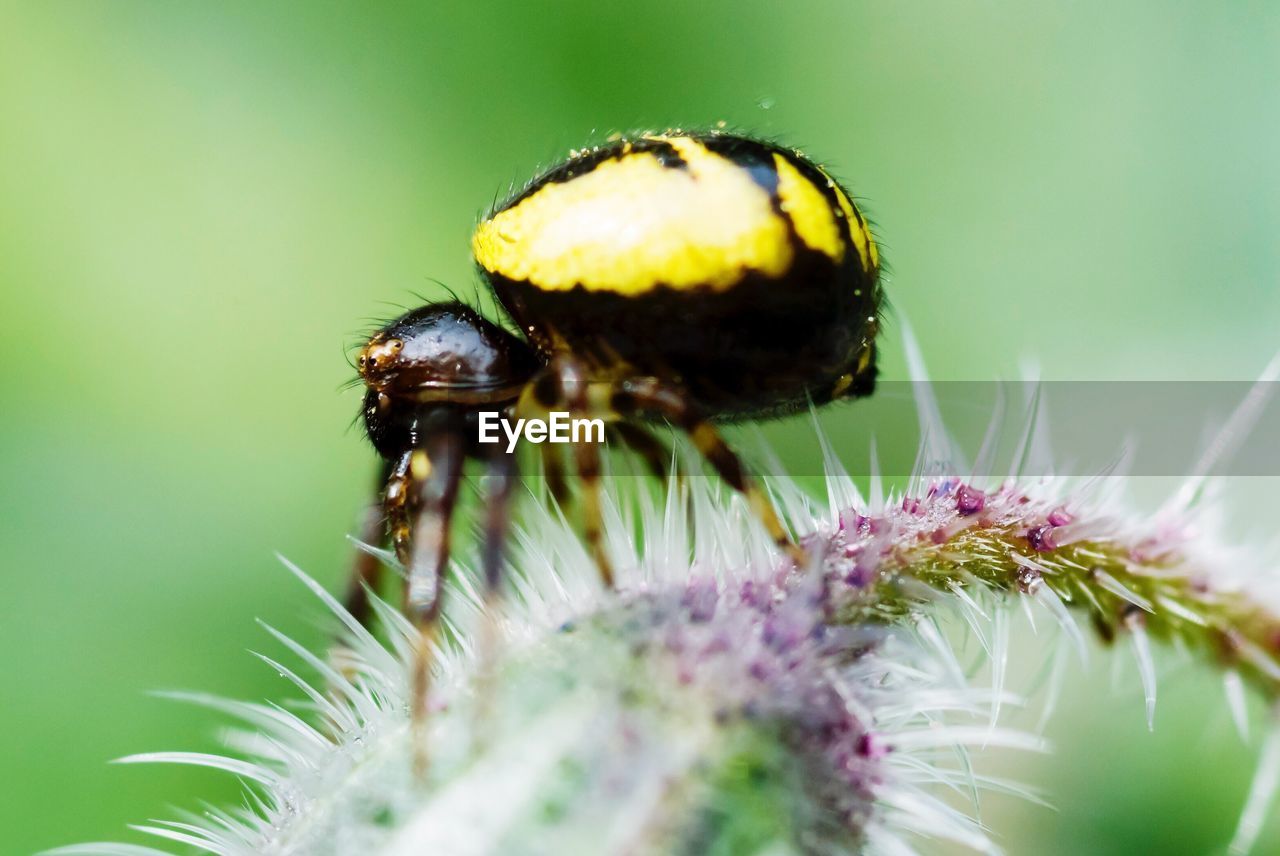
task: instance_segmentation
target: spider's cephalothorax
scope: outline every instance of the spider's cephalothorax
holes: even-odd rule
[[[473,422],[478,408],[500,410],[515,402],[524,386],[542,366],[542,360],[527,343],[485,319],[463,303],[453,302],[428,305],[411,311],[379,330],[358,353],[357,368],[366,387],[363,415],[366,432],[379,454],[390,463],[423,447],[438,424]],[[477,430],[464,432],[462,447],[469,454],[484,456],[476,442]]]
[[[712,423],[774,415],[872,392],[881,302],[878,248],[865,219],[844,190],[824,171],[795,150],[728,133],[669,132],[624,139],[578,152],[534,181],[478,224],[471,245],[480,271],[527,341],[486,321],[461,303],[433,304],[406,314],[372,336],[358,360],[367,389],[363,411],[368,434],[386,463],[382,505],[397,555],[407,571],[406,609],[429,640],[439,613],[439,580],[448,556],[449,521],[465,456],[488,459],[492,475],[483,559],[489,591],[498,583],[514,467],[512,455],[478,444],[477,414],[484,409],[526,418],[558,411],[609,422],[608,436],[639,452],[657,473],[665,473],[669,453],[644,423],[662,419],[683,430],[729,485],[742,493],[776,542],[796,558],[803,558],[769,502],[722,440]],[[585,538],[606,583],[612,585],[612,565],[601,538],[598,447],[583,441],[574,446]],[[560,457],[543,444],[548,481],[559,498],[564,496]],[[366,540],[380,541],[381,517],[374,517]],[[369,580],[377,565],[366,559],[358,578]],[[425,687],[425,652],[417,670]],[[359,586],[351,603],[362,606]]]

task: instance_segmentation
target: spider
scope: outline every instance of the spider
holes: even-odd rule
[[[385,533],[406,573],[404,610],[420,634],[411,684],[413,723],[425,721],[431,646],[439,623],[453,514],[465,459],[481,459],[489,473],[481,554],[486,602],[498,593],[517,471],[516,457],[504,444],[479,443],[481,412],[532,418],[559,411],[606,420],[610,438],[636,451],[659,476],[666,471],[667,449],[648,427],[657,419],[682,430],[728,486],[744,494],[752,511],[778,546],[799,561],[804,554],[788,535],[769,499],[714,427],[717,422],[764,418],[873,392],[881,296],[877,245],[862,214],[836,181],[797,151],[730,133],[669,132],[624,139],[580,151],[540,176],[478,224],[471,245],[480,272],[519,331],[507,331],[455,299],[417,307],[378,330],[361,349],[356,364],[365,388],[362,413],[367,436],[385,463],[379,478],[381,512],[370,516],[364,540],[380,544]],[[583,536],[605,586],[612,589],[615,573],[602,539],[599,445],[580,441],[571,450],[580,488]],[[364,618],[366,586],[376,585],[379,562],[362,553],[347,600],[352,613]],[[563,501],[567,490],[558,449],[540,445],[551,493]]]

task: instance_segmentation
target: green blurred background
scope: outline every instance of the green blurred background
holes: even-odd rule
[[[278,549],[334,589],[346,569],[349,532],[371,480],[372,458],[349,423],[357,404],[342,351],[368,319],[438,291],[432,279],[471,289],[467,237],[480,210],[539,166],[613,130],[725,122],[800,144],[848,180],[880,226],[894,304],[913,324],[936,376],[961,379],[1012,377],[1033,357],[1049,378],[1251,379],[1280,344],[1280,6],[1266,2],[790,2],[443,2],[414,4],[37,2],[0,4],[0,523],[4,584],[0,608],[0,852],[17,853],[84,839],[128,837],[124,824],[236,796],[236,783],[200,770],[108,767],[108,759],[143,750],[215,748],[219,717],[146,697],[149,689],[185,687],[256,699],[288,694],[281,680],[244,653],[269,644],[253,620],[260,617],[321,645],[317,606],[272,556]],[[1106,655],[1073,674],[1050,734],[1060,751],[1049,758],[991,759],[1004,772],[1045,786],[1060,810],[995,800],[982,813],[1012,853],[1207,852],[1229,838],[1257,748],[1235,739],[1213,677],[1169,660],[1154,736],[1146,733],[1133,673],[1110,691]],[[824,417],[842,455],[865,456],[865,443],[841,440],[867,413],[855,405]],[[783,456],[812,445],[811,429],[801,419],[767,429]],[[904,377],[897,329],[887,333],[886,376]],[[1280,824],[1272,822],[1258,852],[1280,852]],[[914,444],[913,424],[874,427]],[[1045,648],[1030,645],[1023,666],[1034,671]]]

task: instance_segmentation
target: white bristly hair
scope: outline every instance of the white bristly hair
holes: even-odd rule
[[[908,342],[923,437],[916,475],[902,492],[887,490],[876,475],[865,498],[820,433],[828,497],[819,505],[785,477],[770,479],[771,493],[815,561],[797,570],[781,558],[738,498],[702,475],[608,497],[607,544],[619,573],[619,592],[606,594],[575,530],[549,501],[525,501],[515,534],[509,594],[494,620],[500,640],[490,689],[477,688],[481,600],[467,568],[454,568],[445,637],[435,656],[430,781],[421,787],[411,772],[406,690],[413,629],[394,607],[372,601],[386,641],[380,641],[302,570],[284,563],[342,624],[341,647],[327,656],[311,652],[269,626],[265,630],[298,666],[262,656],[305,697],[305,710],[180,692],[167,696],[216,709],[241,723],[226,739],[230,755],[156,752],[122,759],[121,763],[182,763],[223,770],[246,782],[246,804],[133,827],[167,842],[214,854],[414,854],[706,852],[801,853],[912,854],[924,839],[945,839],[981,853],[999,852],[974,810],[983,789],[1039,800],[1029,788],[975,772],[972,754],[987,746],[1046,751],[1042,737],[999,725],[1001,710],[1024,703],[1006,687],[1014,622],[1055,629],[1043,717],[1053,709],[1068,656],[1086,657],[1077,611],[1130,638],[1151,725],[1158,691],[1152,642],[1170,640],[1198,649],[1227,634],[1235,652],[1223,671],[1230,711],[1244,736],[1246,692],[1280,687],[1278,656],[1253,629],[1277,627],[1276,576],[1259,554],[1214,538],[1211,468],[1259,406],[1252,396],[1186,485],[1156,516],[1125,507],[1121,477],[989,480],[991,442],[966,466],[948,437],[915,344]],[[1230,852],[1245,853],[1257,838],[1280,779],[1280,730],[1271,728]],[[1047,429],[1034,396],[1015,460],[1038,472],[1049,472]],[[939,620],[948,616],[973,635],[988,665],[989,685],[974,686]],[[59,847],[58,856],[157,856],[157,848],[105,843]]]

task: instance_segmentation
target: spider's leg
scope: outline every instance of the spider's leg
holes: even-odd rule
[[[520,418],[544,418],[550,409],[558,405],[563,406],[563,396],[554,365],[543,370],[525,386],[515,406],[515,415]],[[562,509],[566,508],[570,499],[563,456],[560,449],[553,444],[543,443],[538,448],[548,492],[557,505]]]
[[[563,509],[568,505],[570,498],[566,476],[563,457],[559,448],[551,443],[543,443],[539,448],[543,469],[549,494],[556,504]]]
[[[505,547],[511,522],[511,506],[514,496],[514,490],[519,478],[516,454],[499,451],[488,459],[486,507],[482,552],[482,567],[484,575],[484,598],[488,601],[498,598],[504,570]]]
[[[611,400],[611,407],[620,417],[633,419],[642,413],[655,413],[664,417],[687,434],[701,455],[709,462],[726,484],[744,495],[751,510],[777,545],[802,566],[807,563],[807,553],[789,537],[773,504],[756,479],[750,477],[740,458],[724,441],[715,427],[698,413],[681,389],[654,378],[635,378],[616,383]]]
[[[573,445],[575,465],[582,489],[583,535],[606,589],[612,590],[615,586],[614,570],[604,541],[601,484],[601,464],[599,444],[588,435]],[[552,366],[558,373],[560,395],[573,417],[585,417],[603,414],[592,414],[587,374],[577,362],[562,358]]]
[[[477,748],[482,745],[490,725],[494,674],[500,639],[498,619],[498,605],[505,568],[506,548],[511,522],[511,509],[515,488],[519,480],[516,454],[497,451],[488,459],[486,505],[481,551],[481,561],[483,573],[482,613],[478,655],[479,663],[477,689],[476,740],[472,741]]]
[[[361,623],[367,625],[369,614],[369,591],[378,592],[383,574],[383,564],[378,557],[363,549],[357,549],[343,603],[346,610]],[[393,471],[394,463],[384,462],[378,469],[378,478],[375,486],[374,499],[366,508],[361,528],[360,541],[370,547],[381,547],[387,537],[387,519],[381,498]]]
[[[575,463],[582,488],[582,509],[584,538],[606,588],[611,589],[615,587],[614,571],[604,542],[603,531],[602,500],[600,479],[601,471],[599,445],[589,440],[574,444]]]
[[[638,423],[619,421],[610,424],[607,430],[609,434],[615,436],[624,445],[638,455],[652,474],[665,485],[670,474],[672,455],[671,450],[648,428]]]
[[[605,414],[594,413],[589,394],[588,375],[580,363],[562,354],[557,357],[526,386],[517,405],[518,415],[544,415],[552,411],[566,411],[575,417],[600,416]],[[600,489],[600,457],[598,445],[588,436],[585,441],[574,443],[574,462],[582,487],[582,514],[584,539],[606,589],[614,588],[613,566],[604,545]],[[553,445],[547,442],[544,446],[544,463],[548,460],[546,448]]]
[[[407,567],[404,563],[411,549],[411,541],[412,527],[410,497],[413,487],[410,472],[413,452],[406,452],[392,463],[383,494],[383,510],[386,520],[388,536],[397,559],[402,564],[402,573],[407,573]]]
[[[415,772],[420,776],[425,774],[427,763],[426,727],[432,663],[443,599],[443,579],[449,557],[451,520],[462,474],[465,451],[463,436],[457,431],[446,428],[428,436],[419,448],[409,453],[405,476],[407,489],[402,498],[407,514],[388,508],[388,514],[398,522],[393,524],[392,539],[398,557],[406,572],[404,607],[407,616],[418,632],[413,651],[410,709]],[[386,499],[390,506],[394,498],[390,488]]]

